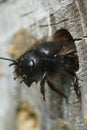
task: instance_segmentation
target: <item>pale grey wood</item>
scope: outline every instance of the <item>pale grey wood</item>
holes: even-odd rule
[[[11,42],[13,35],[22,27],[26,28],[30,33],[32,31],[33,35],[38,39],[42,38],[44,36],[49,36],[49,37],[58,29],[63,28],[61,27],[68,29],[74,38],[78,38],[84,35],[87,35],[87,1],[85,0],[53,0],[55,1],[49,0],[10,0],[6,1],[0,1],[0,45],[2,49],[2,51],[0,51],[0,55],[9,57],[6,55],[6,51],[8,47]],[[1,77],[1,81],[0,87],[1,85],[0,98],[0,107],[1,113],[3,109],[4,116],[0,114],[0,122],[2,123],[1,127],[2,126],[1,130],[14,130],[15,128],[15,112],[18,102],[26,100],[27,101],[33,106],[38,114],[40,121],[41,126],[41,130],[54,130],[57,124],[57,119],[61,117],[66,121],[71,128],[73,130],[86,130],[87,126],[84,125],[83,121],[84,121],[87,114],[87,110],[86,108],[87,102],[86,97],[87,99],[87,87],[86,83],[87,75],[87,66],[83,61],[87,62],[86,49],[87,51],[87,41],[83,39],[83,41],[76,42],[80,64],[80,68],[78,73],[78,77],[82,80],[81,84],[82,96],[82,105],[79,103],[73,104],[73,103],[76,99],[75,91],[71,90],[71,95],[68,100],[72,103],[67,105],[64,99],[64,103],[60,103],[61,100],[59,96],[50,90],[48,88],[46,84],[46,95],[47,101],[45,102],[42,101],[41,96],[39,92],[39,85],[37,85],[33,84],[31,88],[27,88],[23,83],[23,85],[19,85],[19,80],[16,85],[12,79],[12,75],[9,69],[5,68],[8,64],[7,61],[5,65],[3,61],[3,67],[1,66],[4,72],[5,76]],[[39,25],[43,25],[50,24],[53,23],[59,23],[52,26],[45,27],[40,29]],[[65,87],[69,88],[70,83],[66,83]],[[5,107],[2,103],[2,99],[5,105]],[[65,22],[60,22],[64,20],[65,18]],[[10,110],[12,114],[8,114],[10,113]],[[55,85],[57,86],[57,82]],[[8,117],[9,115],[9,119],[8,121]],[[18,87],[21,86],[20,88]]]

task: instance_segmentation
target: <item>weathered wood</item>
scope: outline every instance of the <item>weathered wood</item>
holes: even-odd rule
[[[19,85],[19,80],[16,85],[15,83],[14,85],[13,79],[9,80],[12,76],[8,69],[6,68],[7,64],[3,65],[4,76],[2,77],[1,78],[1,93],[3,91],[3,95],[1,95],[0,99],[0,108],[1,112],[3,110],[5,116],[1,115],[0,116],[1,121],[2,125],[2,130],[5,130],[5,128],[13,130],[15,125],[15,113],[18,102],[23,101],[28,101],[35,109],[38,115],[40,121],[41,129],[42,130],[52,130],[57,129],[56,124],[58,128],[60,124],[60,118],[61,118],[68,123],[67,124],[71,127],[68,129],[75,130],[87,130],[86,125],[84,125],[84,121],[87,125],[87,88],[86,82],[87,76],[87,62],[87,54],[86,56],[87,48],[87,40],[84,40],[75,42],[76,43],[79,59],[80,68],[78,74],[79,79],[81,79],[80,83],[82,95],[82,104],[80,103],[76,103],[74,104],[73,102],[77,101],[76,98],[75,92],[73,91],[73,87],[71,87],[71,94],[69,90],[69,100],[70,104],[67,104],[65,100],[64,100],[58,95],[51,91],[46,84],[46,95],[47,101],[45,102],[42,101],[41,96],[39,92],[39,84],[37,85],[33,84],[31,88],[27,88],[23,83],[23,85]],[[44,37],[45,36],[49,36],[48,40],[52,40],[52,34],[57,30],[61,28],[65,28],[68,29],[71,34],[72,34],[73,38],[78,38],[82,36],[87,35],[87,4],[86,0],[56,0],[52,1],[48,0],[18,0],[12,1],[14,0],[10,0],[6,1],[0,1],[0,44],[3,50],[0,53],[1,56],[6,56],[7,47],[11,41],[14,34],[23,27],[33,34],[35,38],[39,39]],[[65,85],[66,90],[70,89],[70,82],[67,82]],[[8,108],[3,107],[2,103],[2,99],[3,99],[5,105],[8,103]],[[14,110],[10,112],[13,113],[9,115],[8,109]],[[60,86],[61,85],[57,80],[55,86],[59,85]],[[40,25],[51,25],[49,26],[41,27]],[[5,118],[9,116],[9,121]],[[4,94],[5,99],[4,101],[3,97]],[[11,107],[10,103],[11,105],[12,103],[12,109]],[[5,82],[2,81],[7,81]],[[9,84],[10,81],[10,86]]]

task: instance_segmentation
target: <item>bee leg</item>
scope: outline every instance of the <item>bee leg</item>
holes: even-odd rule
[[[21,85],[24,81],[24,79],[20,81],[20,83]]]
[[[73,69],[65,68],[66,71],[74,77],[73,86],[74,84],[74,89],[78,99],[81,101],[81,92],[79,88],[78,79],[74,70]]]
[[[81,103],[81,92],[79,88],[77,76],[75,74],[74,78],[75,76],[74,81],[74,89],[77,96]]]
[[[49,88],[60,95],[65,98],[67,103],[68,103],[68,99],[67,96],[57,89],[55,87],[48,79],[47,81]]]
[[[43,96],[43,100],[46,101],[45,96],[45,90],[44,86],[46,79],[46,77],[47,73],[45,72],[41,80],[40,85],[41,87],[40,92],[41,92]]]

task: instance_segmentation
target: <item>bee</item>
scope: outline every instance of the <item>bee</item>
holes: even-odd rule
[[[38,83],[36,82],[40,82],[40,91],[43,96],[43,100],[45,101],[45,82],[47,82],[49,87],[54,91],[58,93],[67,99],[67,96],[56,88],[54,86],[52,83],[53,82],[49,80],[49,77],[52,77],[55,73],[55,76],[58,72],[60,68],[62,72],[63,71],[64,71],[71,75],[73,78],[74,89],[76,93],[77,97],[81,97],[81,93],[79,88],[77,74],[76,76],[76,71],[78,71],[79,67],[79,62],[76,47],[74,42],[75,40],[67,30],[63,28],[60,28],[62,29],[56,31],[53,35],[53,40],[51,41],[47,41],[37,45],[27,51],[18,58],[15,60],[10,59],[6,58],[0,57],[0,59],[7,60],[9,60],[13,63],[8,66],[10,66],[14,65],[14,71],[16,76],[14,79],[20,78],[22,79],[20,83],[24,82],[29,88],[33,82]]]

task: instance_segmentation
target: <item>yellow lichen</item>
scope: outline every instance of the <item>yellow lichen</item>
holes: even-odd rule
[[[17,126],[18,130],[40,130],[40,128],[38,118],[36,112],[34,110],[28,103],[24,102],[20,104],[17,110]]]
[[[25,29],[22,28],[22,29],[17,32],[13,38],[13,40],[9,50],[6,52],[11,56],[13,56],[17,58],[22,54],[29,49],[35,44],[36,44],[36,40],[34,36]]]

